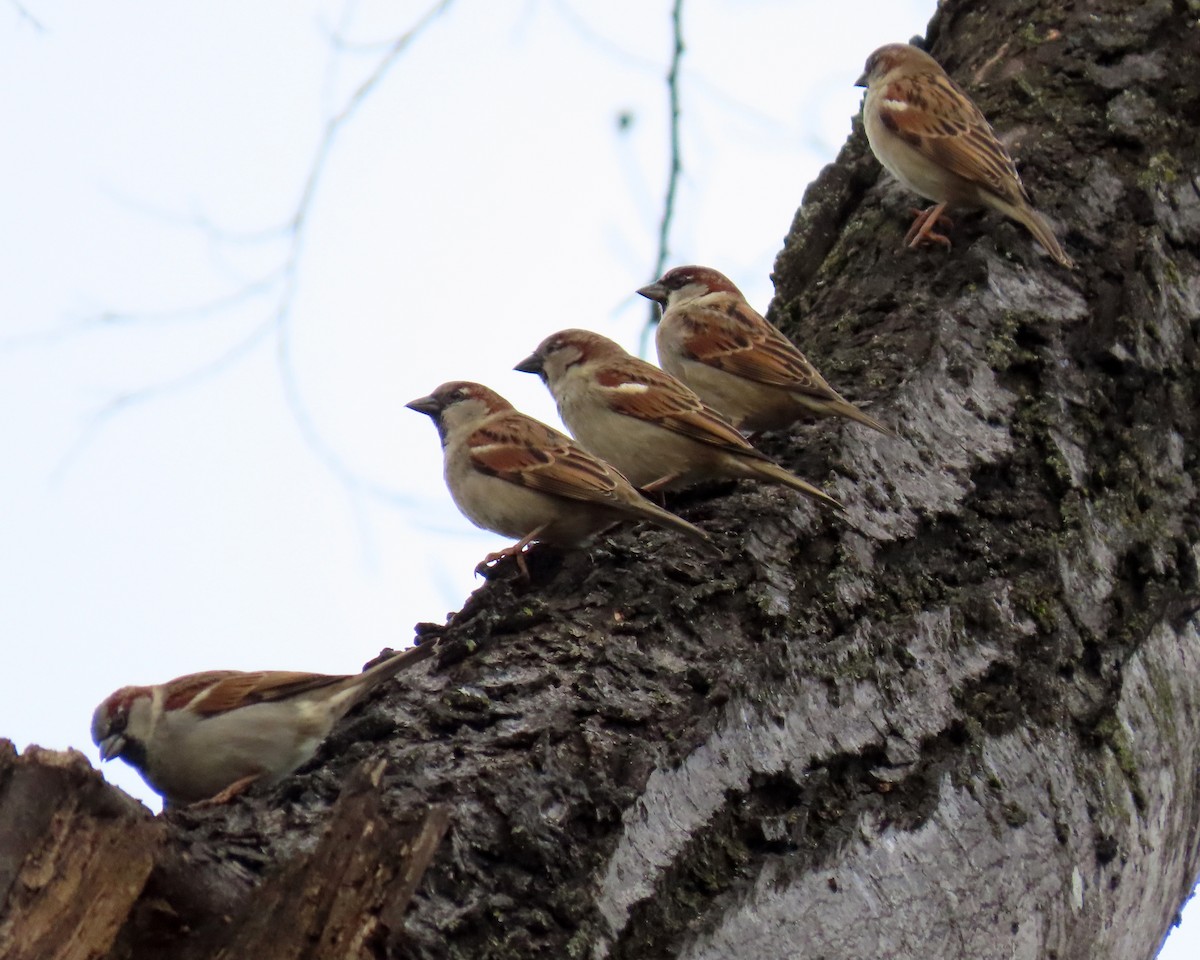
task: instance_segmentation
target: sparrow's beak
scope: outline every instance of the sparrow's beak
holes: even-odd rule
[[[101,739],[98,744],[102,761],[110,760],[121,755],[126,746],[126,738],[117,732]]]
[[[437,417],[442,408],[440,401],[431,395],[412,400],[405,405],[408,408],[431,417]]]
[[[639,288],[636,292],[640,295],[656,302],[663,303],[668,299],[668,292],[662,284],[658,281]]]
[[[544,360],[539,354],[535,352],[523,360],[514,367],[516,371],[542,375],[544,372]]]
[[[855,82],[854,86],[864,88],[868,86],[868,77],[866,72],[864,71],[862,75]]]

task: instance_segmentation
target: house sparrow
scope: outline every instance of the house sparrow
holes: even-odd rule
[[[226,802],[254,782],[276,783],[310,759],[337,722],[375,687],[395,676],[398,672],[431,656],[437,644],[429,643],[402,651],[356,675],[330,675],[283,671],[213,671],[184,675],[162,685],[124,687],[107,697],[95,710],[90,731],[104,761],[119,756],[140,772],[144,780],[171,805]]]
[[[562,546],[576,546],[622,520],[641,519],[676,530],[699,542],[709,543],[706,533],[641,496],[623,475],[560,432],[515,410],[504,398],[479,383],[457,381],[443,384],[430,395],[412,401],[406,406],[433,418],[444,446],[445,482],[459,510],[478,527],[521,539],[516,544],[486,557],[480,567],[513,555],[523,575],[528,576],[521,551],[534,539]]]
[[[882,46],[871,54],[856,85],[868,87],[863,111],[866,134],[876,158],[905,186],[936,204],[918,215],[904,241],[914,247],[929,239],[949,246],[948,238],[932,230],[947,205],[988,206],[1023,224],[1058,263],[1069,268],[1074,267],[1046,220],[1032,207],[1012,160],[979,109],[931,56],[913,45],[896,43]]]
[[[516,366],[517,371],[537,373],[553,394],[564,422],[580,442],[615,465],[636,485],[647,491],[670,489],[710,479],[755,479],[785,485],[827,504],[840,507],[838,501],[779,466],[754,448],[732,425],[704,403],[692,390],[663,370],[631,355],[609,338],[584,330],[568,329],[547,337],[533,354]]]
[[[839,395],[795,346],[750,306],[736,286],[719,271],[699,266],[682,266],[671,269],[658,280],[636,291],[664,306],[656,334],[657,353],[662,368],[679,379],[738,428],[753,433],[784,428],[806,414],[845,417],[887,434],[892,432]]]

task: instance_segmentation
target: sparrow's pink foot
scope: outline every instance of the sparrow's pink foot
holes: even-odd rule
[[[211,798],[198,801],[189,806],[195,808],[208,808],[226,804],[243,792],[260,778],[261,774],[255,773],[233,782]]]
[[[933,228],[940,222],[948,229],[953,229],[953,222],[950,218],[943,215],[946,204],[941,203],[924,210],[914,210],[915,218],[912,225],[905,237],[905,244],[911,248],[915,248],[927,242],[931,242],[943,245],[948,249],[952,246],[949,238],[943,234],[934,232]]]
[[[475,568],[476,575],[485,576],[495,568],[497,564],[510,557],[514,559],[522,579],[529,581],[530,577],[524,554],[526,548],[544,531],[544,525],[536,528],[516,543],[502,550],[488,554]]]

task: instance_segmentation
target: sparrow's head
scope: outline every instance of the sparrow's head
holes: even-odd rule
[[[863,87],[870,87],[890,76],[899,76],[916,73],[943,72],[939,64],[927,53],[912,44],[892,43],[883,46],[874,51],[867,59],[863,73],[855,85]]]
[[[430,394],[406,403],[408,408],[427,415],[433,420],[443,438],[455,425],[475,423],[494,413],[513,409],[510,403],[491,389],[481,384],[468,381],[451,381],[441,385]]]
[[[553,385],[571,368],[579,364],[594,360],[604,360],[627,356],[627,352],[613,340],[590,331],[579,329],[567,329],[551,335],[544,340],[531,355],[520,362],[514,369],[518,371],[538,374],[545,383]]]
[[[153,690],[143,686],[127,686],[113,693],[98,706],[93,715],[91,730],[93,742],[99,747],[102,761],[120,757],[140,770],[145,766],[146,744],[153,728]]]
[[[715,269],[694,265],[674,267],[665,273],[659,280],[638,289],[637,293],[661,304],[664,308],[713,293],[724,292],[741,297],[741,291],[724,275]]]

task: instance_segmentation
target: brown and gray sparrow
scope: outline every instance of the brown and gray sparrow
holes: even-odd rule
[[[675,377],[629,354],[614,341],[588,330],[568,329],[547,337],[533,354],[516,366],[516,370],[538,374],[552,392],[563,420],[579,442],[618,467],[636,485],[645,490],[671,489],[706,480],[727,479],[752,479],[784,485],[837,508],[840,504],[822,491],[788,472],[754,448],[737,430]]]
[[[754,433],[785,428],[805,415],[844,417],[887,434],[892,431],[847,401],[833,389],[794,344],[751,307],[737,287],[719,271],[700,266],[682,266],[671,269],[659,279],[636,292],[664,306],[656,334],[657,353],[662,368],[680,380],[740,430]]]
[[[881,47],[871,54],[857,85],[868,87],[863,110],[867,138],[877,159],[907,188],[936,202],[934,206],[919,214],[905,240],[912,247],[928,240],[949,245],[948,238],[932,231],[947,205],[988,206],[1021,223],[1060,265],[1074,267],[1045,218],[1032,207],[1011,158],[976,105],[931,56],[911,44],[893,43]]]
[[[503,397],[479,383],[456,381],[441,385],[431,395],[409,402],[407,407],[432,417],[443,442],[445,482],[459,510],[478,527],[520,539],[515,545],[486,557],[481,566],[512,556],[527,577],[522,552],[532,540],[575,547],[622,520],[648,520],[708,544],[706,533],[641,496],[617,469],[590,453],[566,435],[514,409]]]
[[[310,759],[337,722],[368,693],[404,669],[431,656],[436,645],[430,643],[397,653],[357,675],[330,675],[282,671],[211,671],[182,676],[161,685],[123,687],[106,698],[94,711],[91,732],[103,760],[121,757],[170,805],[225,802],[255,782],[276,783]]]

